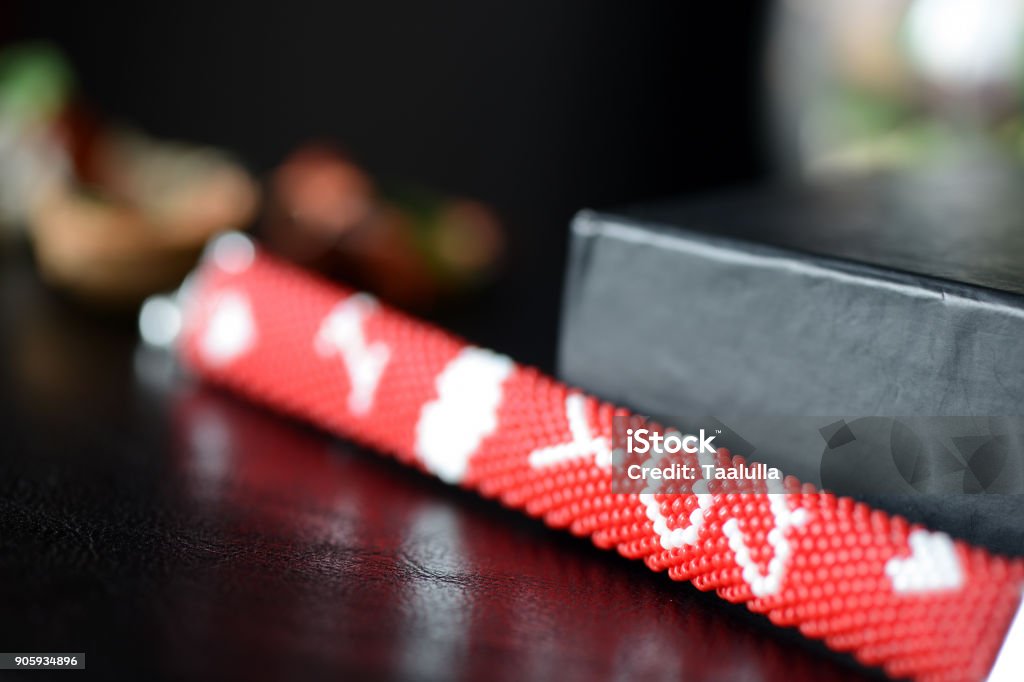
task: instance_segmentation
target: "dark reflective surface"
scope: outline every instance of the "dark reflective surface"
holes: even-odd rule
[[[7,257],[0,273],[0,348],[2,352],[0,492],[0,651],[86,651],[87,673],[8,673],[4,679],[399,679],[608,679],[789,680],[860,679],[864,673],[741,610],[529,519],[182,378],[159,356],[137,350],[130,321],[99,323],[41,290],[20,257]]]

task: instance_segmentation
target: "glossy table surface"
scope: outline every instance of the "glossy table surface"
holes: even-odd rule
[[[338,679],[781,680],[862,679],[869,674],[767,621],[569,535],[303,426],[197,384],[160,354],[139,349],[130,320],[96,318],[41,287],[22,252],[7,250],[0,272],[0,652],[86,652],[87,672],[0,672],[0,679],[180,679],[309,680]]]

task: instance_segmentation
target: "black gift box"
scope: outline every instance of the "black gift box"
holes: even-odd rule
[[[748,188],[706,198],[635,206],[618,212],[580,212],[573,222],[559,349],[559,374],[566,382],[670,423],[681,415],[767,415],[783,418],[836,415],[996,417],[1024,415],[1024,177],[1004,171],[962,167],[927,173],[878,177],[817,186]],[[1024,495],[886,495],[876,499],[871,502],[1006,552],[1024,554]],[[783,433],[790,422],[778,419],[771,448],[758,441],[758,458],[813,481],[821,461],[803,461],[788,444],[799,435]],[[1012,460],[1000,484],[1007,490],[1021,490],[1023,433],[1002,441]]]

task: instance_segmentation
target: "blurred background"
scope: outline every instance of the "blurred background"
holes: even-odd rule
[[[200,3],[145,4],[116,2],[99,7],[53,2],[6,2],[0,22],[4,42],[42,41],[60,50],[81,101],[107,125],[122,125],[156,138],[216,147],[237,160],[255,180],[263,182],[296,151],[312,143],[331,144],[378,183],[415,187],[443,196],[466,197],[484,204],[501,223],[505,238],[487,301],[474,309],[474,320],[500,306],[503,320],[466,321],[464,315],[450,323],[523,360],[551,369],[569,218],[582,206],[603,207],[753,179],[765,172],[761,86],[765,66],[760,57],[767,6],[761,2],[691,8],[675,3],[483,3],[455,1],[429,5],[387,1],[382,2]]]
[[[569,218],[582,207],[602,208],[767,179],[805,179],[965,165],[971,168],[1013,168],[1024,154],[1021,102],[1024,79],[1024,3],[1019,0],[779,0],[690,7],[671,2],[615,3],[571,2],[486,5],[458,0],[429,6],[404,2],[180,3],[152,6],[117,1],[100,7],[41,1],[3,0],[0,11],[0,215],[8,235],[28,232],[46,281],[99,308],[131,310],[145,294],[172,287],[195,259],[198,245],[221,228],[251,228],[283,255],[358,285],[539,366],[551,370]]]

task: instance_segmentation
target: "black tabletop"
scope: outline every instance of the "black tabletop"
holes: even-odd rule
[[[1,672],[2,679],[254,680],[387,679],[641,679],[780,680],[861,679],[866,673],[793,634],[776,630],[763,619],[509,510],[206,387],[184,376],[165,356],[138,347],[131,319],[88,314],[40,286],[24,252],[6,250],[0,271],[0,652],[86,652],[86,672]]]

